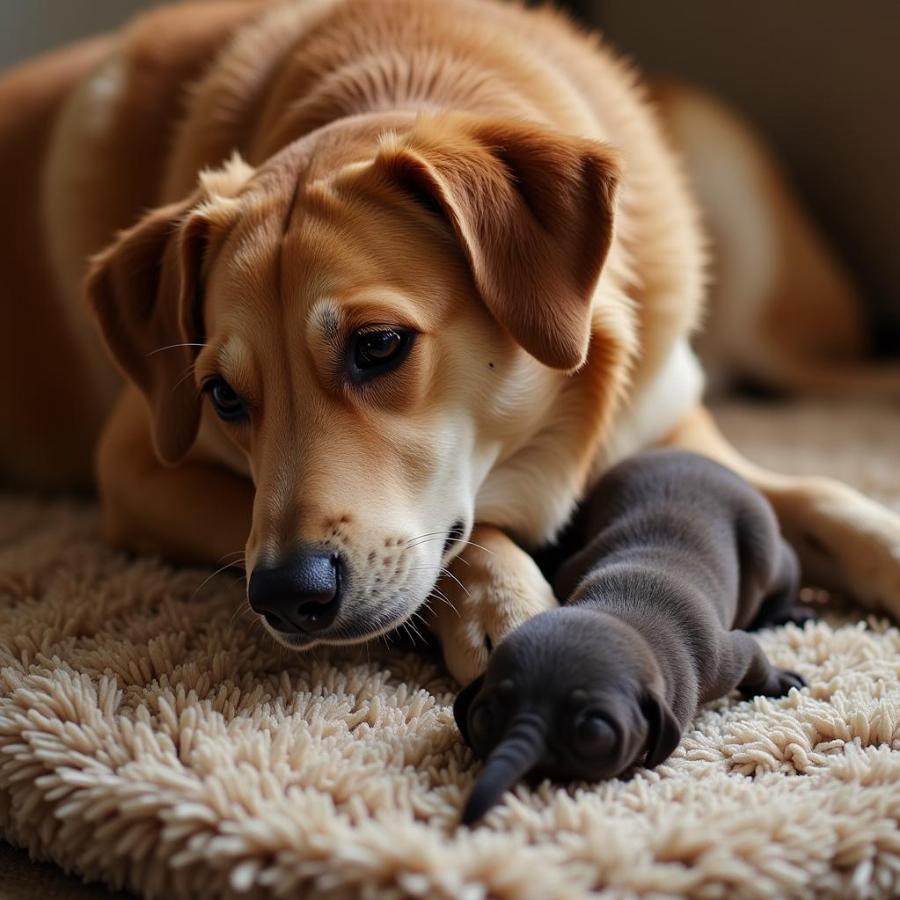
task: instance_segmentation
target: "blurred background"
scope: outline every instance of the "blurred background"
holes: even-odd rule
[[[900,353],[900,176],[900,0],[680,0],[572,0],[567,5],[581,19],[604,30],[610,42],[649,71],[680,75],[714,91],[742,112],[766,138],[836,250],[854,274],[870,304],[875,342],[882,351]],[[0,7],[0,66],[6,66],[77,37],[117,26],[140,9],[159,4],[163,0],[2,0]]]

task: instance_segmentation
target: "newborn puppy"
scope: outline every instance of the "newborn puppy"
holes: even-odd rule
[[[773,667],[746,627],[805,620],[809,616],[794,608],[800,570],[793,552],[780,536],[774,514],[764,497],[732,472],[704,457],[679,451],[660,450],[643,453],[617,466],[599,483],[584,507],[578,540],[585,547],[562,565],[555,580],[556,596],[568,598],[568,606],[540,614],[513,632],[494,649],[485,674],[460,692],[453,710],[464,738],[487,763],[464,810],[463,823],[476,822],[518,779],[531,772],[559,780],[596,780],[616,777],[637,765],[656,766],[672,753],[699,706],[739,688],[745,695],[779,696],[805,684],[799,675]]]

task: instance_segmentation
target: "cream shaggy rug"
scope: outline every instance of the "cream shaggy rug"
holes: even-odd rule
[[[231,578],[113,554],[101,544],[93,506],[4,497],[0,511],[0,835],[87,878],[159,898],[420,896],[424,897],[571,898],[604,891],[610,896],[885,897],[900,895],[900,632],[884,620],[833,607],[822,622],[764,633],[759,637],[777,664],[801,671],[812,688],[780,700],[722,701],[704,710],[672,759],[655,771],[598,787],[518,789],[477,831],[459,830],[455,819],[477,769],[456,730],[450,709],[452,686],[433,660],[376,647],[314,658],[283,654],[241,613],[242,586]],[[728,406],[721,413],[728,432],[753,456],[789,471],[815,470],[841,476],[900,509],[900,419],[895,410],[807,405],[791,407]]]

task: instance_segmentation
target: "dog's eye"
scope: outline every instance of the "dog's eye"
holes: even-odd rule
[[[395,329],[379,329],[356,331],[351,340],[350,361],[354,378],[361,380],[383,373],[399,365],[408,355],[414,336],[414,332]]]
[[[616,734],[610,723],[601,712],[593,711],[588,711],[580,715],[576,721],[572,742],[574,751],[581,756],[589,758],[597,758],[611,753],[616,743]]]
[[[248,410],[245,402],[240,396],[224,379],[217,377],[208,380],[204,385],[204,390],[209,396],[216,413],[222,420],[231,422],[245,420],[248,416]]]

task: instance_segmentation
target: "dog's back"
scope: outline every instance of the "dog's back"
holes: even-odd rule
[[[781,539],[775,515],[765,498],[744,480],[712,460],[696,454],[672,450],[649,450],[618,465],[601,480],[584,505],[579,530],[583,536],[592,536],[585,550],[564,565],[556,580],[557,596],[570,596],[589,565],[600,558],[611,579],[626,571],[628,580],[641,570],[646,574],[648,592],[659,575],[677,595],[703,598],[705,608],[684,609],[686,630],[698,630],[709,614],[722,629],[745,628],[755,620],[767,588],[776,580],[785,554],[790,552]]]

